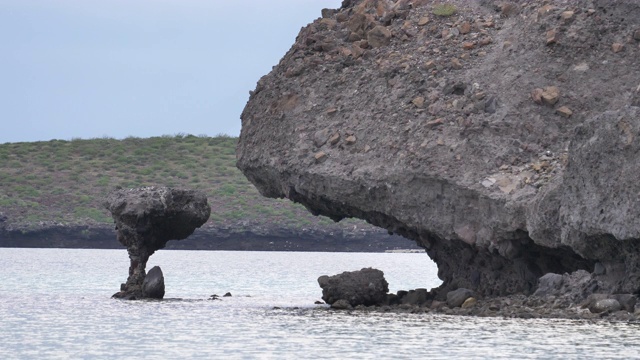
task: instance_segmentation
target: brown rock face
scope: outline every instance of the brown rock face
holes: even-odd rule
[[[129,277],[119,293],[115,294],[114,297],[134,299],[144,297],[142,287],[146,274],[145,270],[148,259],[156,250],[164,248],[169,240],[184,240],[209,219],[210,211],[206,196],[193,190],[177,189],[162,187],[146,187],[144,188],[116,190],[108,195],[105,201],[105,206],[111,213],[116,226],[118,242],[126,246],[130,259]]]
[[[636,89],[640,82],[640,47],[627,44],[623,52],[613,53],[611,44],[631,38],[640,25],[640,1],[566,0],[558,7],[536,1],[518,1],[519,13],[511,18],[499,17],[500,1],[450,1],[460,10],[454,18],[434,17],[411,36],[402,36],[405,22],[415,24],[432,11],[433,1],[417,2],[402,12],[386,11],[379,15],[372,1],[349,1],[332,16],[345,19],[331,30],[314,23],[303,29],[295,44],[274,69],[260,80],[241,116],[242,130],[237,151],[239,167],[265,196],[290,199],[306,206],[312,212],[338,220],[355,216],[413,240],[425,248],[438,267],[443,284],[435,296],[442,301],[447,292],[459,288],[471,289],[478,297],[534,292],[541,276],[547,273],[591,272],[599,292],[640,293],[640,208],[639,195],[640,110],[632,105],[640,103]],[[352,45],[350,24],[357,16],[365,20],[367,30],[382,26],[393,34],[386,46],[368,47],[358,59],[319,49],[305,39],[322,38],[334,42],[336,48]],[[336,132],[358,138],[354,144],[323,141]],[[470,54],[456,71],[451,69],[451,59],[461,59],[464,53]],[[456,30],[465,20],[473,25],[467,35]],[[287,70],[298,67],[305,70],[293,78],[285,76]],[[280,104],[290,96],[298,96],[294,105],[284,108]],[[546,44],[548,30],[556,31],[552,47]],[[476,49],[464,50],[463,42],[477,41]],[[324,112],[329,106],[341,109],[332,115]],[[425,100],[421,108],[412,101],[419,97]],[[320,142],[314,140],[318,132],[326,134]],[[569,20],[562,12],[576,10]],[[324,152],[323,162],[313,155]],[[601,271],[593,272],[596,262]]]
[[[367,33],[367,38],[369,45],[375,48],[385,46],[389,44],[391,40],[392,33],[384,26],[378,25]]]

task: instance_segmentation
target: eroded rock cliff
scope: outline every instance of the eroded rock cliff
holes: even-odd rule
[[[555,1],[449,1],[457,10],[452,16],[440,16],[435,1],[345,0],[339,10],[322,10],[323,17],[302,29],[293,46],[276,67],[259,81],[242,115],[242,131],[237,151],[238,166],[266,197],[283,197],[304,204],[311,212],[333,218],[357,217],[418,242],[438,265],[443,284],[437,296],[461,286],[484,296],[534,292],[541,276],[548,273],[594,272],[592,291],[640,293],[640,181],[640,108],[640,4],[636,1],[573,0]]]

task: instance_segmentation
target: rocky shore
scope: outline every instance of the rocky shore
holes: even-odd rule
[[[475,301],[473,306],[452,308],[435,301],[428,301],[421,305],[410,304],[365,306],[361,305],[349,309],[319,308],[328,311],[346,311],[350,313],[385,313],[408,314],[434,314],[464,316],[511,318],[530,319],[559,319],[582,320],[640,323],[640,311],[630,312],[623,309],[619,310],[607,310],[595,313],[589,310],[589,303],[571,304],[567,305],[556,303],[548,303],[549,299],[543,299],[521,295],[513,295]]]
[[[512,309],[540,308],[539,314],[567,309],[579,309],[593,295],[611,306],[605,313],[617,314],[615,302],[640,295],[640,182],[636,181],[640,168],[640,71],[640,4],[636,1],[573,0],[551,1],[448,1],[447,6],[431,1],[346,0],[339,9],[324,9],[321,18],[303,28],[292,47],[272,71],[259,80],[241,117],[242,129],[237,151],[239,168],[263,195],[302,203],[310,212],[338,220],[356,217],[417,242],[437,264],[443,285],[431,292],[432,302],[444,302],[450,292],[466,288],[486,311],[500,312],[508,300]],[[585,279],[585,284],[568,282],[554,295],[539,296],[541,278],[565,275]],[[445,312],[475,312],[450,306]]]
[[[579,319],[640,322],[640,303],[636,294],[610,294],[598,292],[598,281],[589,273],[581,270],[570,274],[547,274],[539,279],[536,292],[529,296],[522,294],[494,297],[485,297],[470,289],[460,288],[448,292],[443,300],[437,300],[438,289],[428,289],[401,290],[396,293],[388,293],[388,284],[381,270],[367,268],[357,271],[345,272],[331,276],[323,275],[317,279],[322,291],[322,297],[332,310],[404,313],[426,313],[488,317],[529,318],[550,318]]]

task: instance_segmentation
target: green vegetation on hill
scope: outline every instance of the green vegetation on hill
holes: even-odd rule
[[[74,139],[70,141],[54,140],[43,142],[0,144],[0,215],[4,214],[13,228],[28,229],[57,224],[72,225],[96,225],[113,223],[108,213],[101,205],[102,198],[116,186],[127,188],[146,186],[186,187],[205,191],[212,209],[210,224],[219,227],[228,227],[241,231],[259,225],[295,228],[326,226],[335,226],[329,219],[311,216],[303,207],[284,200],[269,199],[262,197],[235,166],[235,147],[238,139],[226,136],[210,137],[177,134],[143,139],[132,137],[121,140],[102,138],[86,140]]]

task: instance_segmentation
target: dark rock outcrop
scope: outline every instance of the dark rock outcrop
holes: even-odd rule
[[[370,306],[383,304],[387,300],[388,284],[382,271],[370,268],[365,268],[359,271],[345,272],[332,276],[325,275],[318,278],[318,282],[322,290],[322,298],[327,304],[332,305],[342,299],[336,306],[342,309],[345,301],[353,307],[360,305]]]
[[[165,294],[165,290],[164,277],[161,269],[159,266],[155,266],[149,270],[144,279],[142,286],[142,294],[144,298],[162,299]]]
[[[446,297],[447,305],[452,308],[456,307],[460,307],[467,299],[473,297],[473,291],[464,288],[460,288],[455,290],[448,292]]]
[[[265,196],[289,199],[303,204],[313,213],[339,219],[357,217],[418,242],[437,264],[443,284],[435,296],[442,301],[449,291],[465,287],[481,297],[534,293],[543,274],[589,274],[588,284],[576,296],[583,299],[591,292],[640,294],[640,182],[636,180],[640,169],[640,111],[637,100],[640,77],[640,51],[633,37],[640,25],[640,5],[637,1],[567,0],[560,2],[518,1],[518,11],[501,17],[501,1],[450,1],[459,11],[451,18],[433,16],[431,2],[353,0],[302,29],[292,48],[269,74],[260,79],[242,114],[242,131],[237,151],[238,166]],[[374,46],[367,41],[367,34],[377,28],[375,34],[391,33],[391,37],[375,35]]]
[[[166,243],[170,240],[181,240],[187,237],[208,220],[211,211],[205,195],[192,190],[167,188],[168,187],[146,187],[142,188],[117,190],[108,195],[105,201],[105,206],[111,213],[116,225],[118,241],[127,248],[130,259],[129,277],[120,292],[116,293],[113,297],[124,298],[141,298],[146,297],[142,288],[146,275],[145,270],[148,259],[156,250],[164,248]]]

